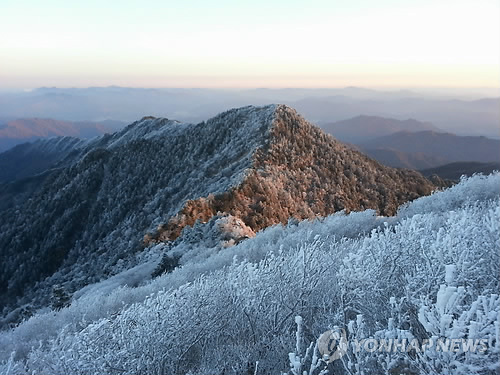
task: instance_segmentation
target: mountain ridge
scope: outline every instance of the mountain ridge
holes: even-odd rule
[[[191,226],[197,221],[206,222],[220,212],[240,220],[254,232],[274,224],[285,223],[292,217],[300,219],[312,218],[343,210],[349,211],[373,208],[386,215],[393,214],[400,204],[429,193],[438,187],[417,172],[392,169],[350,149],[308,122],[293,109],[283,105],[269,105],[262,107],[249,106],[226,111],[203,123],[189,124],[166,119],[147,117],[112,135],[105,135],[89,141],[69,154],[40,184],[28,199],[4,210],[0,216],[0,302],[5,306],[4,315],[27,304],[35,308],[47,305],[52,285],[60,284],[70,292],[135,265],[145,245],[177,238],[186,226]]]
[[[440,129],[430,123],[413,120],[399,120],[381,117],[361,115],[347,120],[322,125],[323,129],[342,141],[352,145],[356,149],[386,165],[393,167],[419,170],[436,167],[454,162],[500,162],[500,141],[482,136],[464,136]]]
[[[11,120],[6,120],[0,123],[0,152],[6,151],[15,146],[22,143],[35,141],[39,139],[48,139],[52,137],[62,136],[63,137],[91,138],[108,133],[112,133],[122,127],[123,123],[119,121],[108,120],[100,121],[68,121],[34,117],[35,118],[19,118]]]
[[[440,158],[444,160],[448,163],[455,162],[500,162],[500,140],[496,140],[481,136],[461,136],[451,133],[428,131],[423,131],[419,132],[400,132],[370,140],[359,145],[363,150],[391,149],[409,154],[422,153],[436,158]]]
[[[401,131],[412,131],[433,130],[437,131],[441,130],[430,122],[425,122],[410,118],[405,120],[400,120],[386,117],[369,115],[360,115],[352,118],[331,123],[326,123],[321,125],[322,129],[342,141],[350,143],[358,143],[366,141],[370,139],[395,133]]]
[[[425,176],[438,175],[440,178],[453,180],[457,181],[463,176],[470,176],[481,173],[487,175],[492,173],[495,171],[500,171],[500,162],[483,163],[477,162],[455,162],[428,169],[419,170]]]
[[[276,109],[276,115],[270,129],[270,144],[257,150],[254,168],[250,168],[246,179],[242,185],[218,197],[213,195],[195,200],[190,200],[182,210],[165,225],[160,226],[157,232],[146,236],[145,243],[175,239],[186,225],[193,226],[197,219],[206,222],[218,212],[227,212],[234,216],[242,218],[245,224],[256,231],[275,224],[286,222],[290,216],[298,215],[300,219],[313,218],[317,216],[325,216],[335,211],[346,210],[347,211],[372,208],[384,215],[392,215],[400,204],[415,197],[396,198],[392,196],[382,204],[377,192],[370,195],[356,179],[355,175],[364,174],[359,170],[351,170],[350,164],[345,170],[340,157],[336,160],[327,161],[325,166],[316,166],[314,162],[331,153],[341,153],[346,160],[359,158],[366,169],[379,169],[389,176],[388,180],[395,179],[404,175],[408,179],[418,179],[419,174],[411,171],[395,171],[371,160],[362,154],[353,151],[305,120],[293,109],[285,105],[278,105]],[[422,195],[430,192],[430,183],[420,179],[419,182]],[[298,191],[292,182],[301,179],[308,181],[303,186],[305,191]],[[335,187],[330,184],[335,180],[344,190],[353,187],[348,193],[336,191]],[[309,155],[309,149],[314,150],[314,144],[323,144],[321,151]],[[335,174],[330,171],[336,171],[339,176],[349,174],[349,178],[337,180]],[[370,186],[376,189],[380,188],[380,183],[370,180]],[[408,182],[401,178],[400,185],[409,190]],[[290,199],[290,194],[302,198],[297,200]],[[308,199],[310,203],[306,204],[296,203]],[[309,165],[316,168],[315,172],[310,171]],[[257,191],[258,198],[254,197]],[[245,207],[240,202],[245,202]]]
[[[57,137],[45,139],[39,139],[30,143],[25,143],[17,145],[10,149],[0,154],[0,183],[10,181],[35,175],[44,171],[65,158],[73,151],[84,146],[87,141],[77,138],[76,137]]]

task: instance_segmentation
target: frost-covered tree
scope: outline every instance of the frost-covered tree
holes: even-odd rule
[[[313,375],[325,370],[316,344],[324,333],[337,327],[345,328],[348,342],[347,353],[326,366],[329,374],[463,374],[494,374],[499,362],[499,270],[500,174],[475,176],[447,190],[416,201],[401,210],[397,217],[377,217],[373,211],[349,214],[340,213],[321,219],[271,227],[231,247],[204,246],[204,236],[212,233],[197,232],[198,243],[178,241],[172,249],[157,245],[150,248],[138,266],[73,294],[73,304],[58,311],[41,312],[15,328],[0,334],[0,372],[15,374],[187,374],[296,373],[313,370]],[[424,340],[453,339],[487,339],[487,351],[466,352],[419,350]],[[371,352],[355,346],[364,339],[407,340],[409,350]],[[182,253],[178,267],[147,282],[139,282],[154,270],[163,253]]]

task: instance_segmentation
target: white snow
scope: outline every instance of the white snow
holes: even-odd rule
[[[259,361],[259,372],[268,373],[300,368],[312,341],[302,343],[302,338],[317,337],[331,327],[343,324],[345,313],[350,334],[375,335],[374,326],[382,337],[413,340],[419,333],[404,325],[408,307],[417,312],[426,336],[436,339],[442,336],[453,338],[481,335],[496,340],[498,348],[500,300],[495,292],[498,288],[498,230],[486,223],[500,221],[500,197],[494,194],[500,185],[500,175],[478,176],[463,181],[453,188],[410,203],[395,219],[377,218],[373,212],[333,215],[323,220],[269,228],[232,247],[210,250],[202,243],[182,243],[181,239],[175,246],[198,255],[211,251],[210,256],[187,257],[182,267],[136,288],[123,286],[134,273],[125,273],[110,280],[108,285],[123,285],[115,290],[106,289],[106,283],[85,289],[71,307],[38,315],[14,329],[0,334],[0,373],[9,367],[15,373],[110,373],[109,362],[132,373],[173,372],[180,365],[175,359],[192,350],[199,354],[183,373],[207,373],[225,367],[228,373],[244,373],[243,363]],[[435,353],[408,358],[421,373],[478,373],[481,368],[498,368],[498,354],[460,356],[454,353]],[[370,367],[377,363],[397,367],[399,358],[376,352],[376,358],[351,355],[338,365],[377,374],[384,369]],[[16,361],[9,361],[12,351],[17,351]],[[145,272],[150,258],[142,264]],[[290,331],[297,324],[297,334]],[[204,346],[196,344],[201,337]],[[307,335],[298,335],[302,329]],[[262,351],[268,345],[272,350]]]

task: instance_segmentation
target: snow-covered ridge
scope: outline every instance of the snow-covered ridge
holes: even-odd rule
[[[90,141],[72,137],[52,137],[54,138],[40,139],[30,143],[24,143],[16,146],[11,149],[0,154],[0,183],[12,181],[36,175],[52,167],[64,159],[75,150],[83,149]]]
[[[275,106],[249,107],[227,111],[205,122],[197,124],[185,124],[170,120],[146,118],[115,134],[102,136],[80,144],[61,162],[60,166],[30,199],[2,213],[0,220],[0,281],[19,286],[0,293],[0,303],[6,305],[16,302],[14,295],[22,295],[21,305],[28,302],[38,306],[46,304],[52,283],[61,282],[73,290],[103,277],[103,272],[112,273],[135,264],[134,253],[141,250],[141,243],[145,234],[170,218],[182,208],[186,201],[224,192],[241,183],[250,167],[256,150],[267,142]],[[36,282],[46,292],[39,292],[30,287]],[[17,267],[22,265],[31,271],[18,273]],[[54,139],[56,146],[65,139]]]
[[[5,153],[5,158],[10,158],[15,154],[17,158],[30,157],[35,153],[50,157],[50,163],[56,163],[65,159],[63,163],[57,166],[67,166],[79,161],[84,155],[97,149],[111,149],[126,145],[136,141],[145,140],[160,141],[164,138],[169,138],[170,141],[187,134],[191,142],[196,142],[198,138],[203,136],[202,128],[210,132],[225,132],[229,126],[235,129],[232,141],[243,140],[246,145],[240,142],[230,149],[238,154],[238,146],[246,147],[251,144],[252,151],[266,143],[266,140],[254,134],[258,131],[260,136],[270,134],[266,131],[272,127],[274,119],[279,109],[295,110],[283,105],[268,105],[263,107],[250,106],[228,110],[204,122],[197,124],[185,123],[165,118],[157,118],[150,116],[144,117],[140,120],[134,122],[123,129],[113,134],[107,134],[89,139],[81,139],[73,137],[54,137],[38,140],[20,145]],[[253,142],[257,140],[262,142]]]
[[[132,287],[151,269],[147,259],[142,265],[86,289],[72,305],[59,311],[39,314],[15,329],[0,334],[0,371],[15,374],[73,373],[77,374],[100,373],[173,373],[181,367],[183,373],[202,374],[245,373],[249,365],[258,362],[259,373],[283,373],[290,368],[309,368],[307,349],[326,330],[339,326],[349,330],[348,361],[337,361],[329,373],[342,374],[359,374],[358,368],[370,373],[398,372],[404,366],[416,374],[495,374],[499,367],[498,294],[499,272],[498,268],[500,204],[498,194],[500,174],[475,176],[450,189],[412,202],[393,218],[377,217],[373,211],[349,214],[338,213],[324,219],[271,227],[231,248],[215,248],[212,241],[179,241],[170,251],[186,254],[182,267],[138,287]],[[412,355],[381,351],[356,353],[352,341],[375,337],[390,339],[415,338],[423,341],[437,333],[446,338],[484,338],[490,341],[486,352],[429,351]],[[294,334],[295,321],[303,321],[305,337]],[[456,303],[447,303],[444,311],[442,290],[447,290],[448,301],[461,297]],[[290,352],[298,363],[289,363]],[[197,353],[191,357],[182,353]]]
[[[144,117],[144,118],[129,125],[122,130],[110,136],[106,141],[106,148],[116,147],[139,139],[150,139],[153,137],[160,137],[166,135],[167,132],[173,136],[179,132],[183,131],[187,127],[193,124],[185,124],[177,121],[164,118],[160,118]]]
[[[197,124],[185,123],[165,118],[156,118],[151,116],[147,116],[129,125],[122,130],[110,136],[103,136],[95,140],[94,146],[110,148],[115,147],[129,143],[135,140],[159,138],[167,137],[174,138],[186,133],[193,137],[201,128],[205,128],[211,132],[215,131],[220,132],[226,131],[230,127],[237,129],[234,138],[251,138],[254,133],[261,128],[264,123],[267,127],[271,126],[274,113],[278,105],[268,105],[262,107],[250,106],[228,110],[204,122]]]
[[[0,217],[0,285],[9,285],[8,289],[0,290],[0,304],[7,306],[1,318],[9,317],[4,324],[22,319],[22,311],[48,305],[52,285],[61,284],[70,292],[134,266],[140,261],[137,257],[148,244],[172,240],[178,237],[186,226],[192,226],[198,221],[207,222],[219,213],[229,214],[255,232],[278,223],[285,223],[292,217],[302,219],[328,215],[336,211],[375,209],[392,215],[400,204],[431,192],[434,186],[419,174],[387,168],[344,146],[301,117],[295,110],[283,105],[269,105],[261,107],[250,106],[229,110],[199,124],[185,124],[165,119],[143,118],[117,133],[96,138],[71,152],[41,184],[33,195],[4,211]],[[21,266],[27,271],[18,272]]]
[[[43,139],[39,139],[33,142],[28,144],[24,147],[17,146],[21,152],[25,153],[30,151],[36,149],[42,152],[52,153],[59,152],[71,151],[72,149],[79,148],[83,147],[88,141],[73,137],[53,137],[51,138]]]

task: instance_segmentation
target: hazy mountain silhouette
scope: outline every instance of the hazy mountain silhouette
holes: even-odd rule
[[[73,121],[99,121],[103,119],[114,119],[129,122],[149,114],[161,117],[169,117],[189,122],[202,121],[230,108],[246,105],[263,105],[270,102],[281,102],[296,108],[307,119],[320,125],[350,118],[361,114],[400,119],[414,118],[432,123],[441,130],[464,135],[482,135],[499,138],[500,104],[499,98],[488,98],[474,101],[467,96],[456,98],[448,94],[402,90],[387,92],[354,87],[338,89],[225,89],[149,89],[113,87],[80,88],[44,88],[22,93],[0,93],[0,113],[5,117],[39,117],[65,119]]]
[[[409,153],[389,148],[367,149],[358,146],[359,150],[370,157],[385,165],[397,168],[406,168],[418,170],[443,165],[449,162],[448,159],[437,156],[430,155],[423,152]]]
[[[437,127],[427,122],[423,122],[412,119],[402,120],[373,116],[360,115],[353,118],[332,123],[322,124],[321,128],[338,139],[345,142],[357,144],[364,142],[371,139],[380,137],[403,131],[415,132],[428,130],[439,131]]]
[[[427,176],[437,175],[444,179],[459,180],[462,175],[470,176],[476,173],[490,174],[494,171],[500,171],[500,163],[496,162],[489,163],[469,162],[456,162],[437,167],[421,170],[421,173]]]
[[[500,162],[500,140],[491,139],[484,137],[458,136],[454,134],[446,133],[440,133],[432,131],[425,131],[421,132],[400,132],[368,141],[360,144],[361,149],[370,155],[381,154],[383,150],[390,150],[394,152],[405,153],[409,155],[416,160],[424,160],[428,164],[432,162],[436,162],[436,164],[426,166],[428,168],[442,164],[461,161],[492,162]],[[426,168],[420,166],[413,164],[417,169],[422,169]]]
[[[74,122],[57,120],[45,118],[23,118],[19,119],[4,121],[0,126],[0,152],[4,151],[18,144],[42,138],[47,138],[57,136],[66,136],[84,138],[90,138],[107,133],[112,133],[121,128],[126,124],[118,121],[106,120],[98,122]]]

